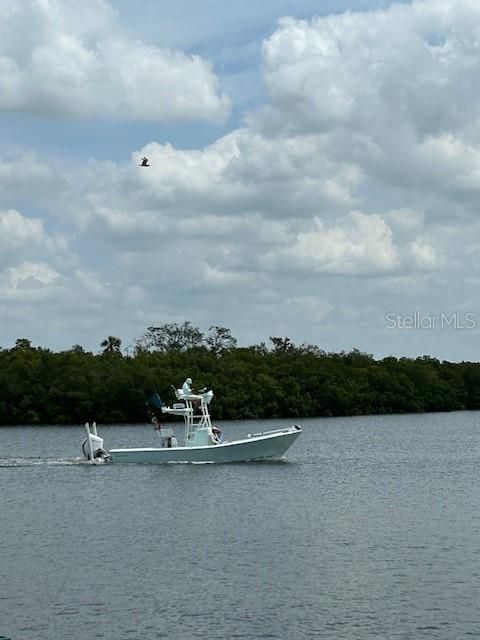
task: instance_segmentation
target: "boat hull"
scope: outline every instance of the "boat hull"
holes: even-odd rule
[[[144,448],[116,449],[110,450],[111,461],[115,463],[141,463],[152,464],[175,463],[222,463],[281,458],[302,432],[301,428],[297,426],[265,434],[256,434],[246,439],[209,446],[162,448]]]

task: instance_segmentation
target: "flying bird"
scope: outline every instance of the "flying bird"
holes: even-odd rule
[[[143,158],[142,156],[141,163],[138,165],[142,167],[147,167],[152,166],[149,163],[148,158],[144,156]]]

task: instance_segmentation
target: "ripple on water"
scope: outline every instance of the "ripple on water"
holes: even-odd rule
[[[386,638],[447,640],[480,636],[478,610],[480,535],[480,477],[476,452],[478,413],[316,420],[303,421],[304,433],[282,462],[221,465],[91,465],[79,457],[83,430],[51,428],[31,429],[0,429],[2,456],[0,460],[0,563],[3,579],[0,594],[0,632],[12,638],[110,639],[192,638],[324,638],[328,640]],[[153,435],[141,426],[123,426],[102,429],[108,447],[147,439]],[[286,425],[281,420],[261,425],[228,424],[229,437]]]

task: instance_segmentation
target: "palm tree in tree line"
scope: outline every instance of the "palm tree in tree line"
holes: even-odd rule
[[[121,354],[120,348],[122,343],[121,339],[114,336],[109,336],[101,342],[100,346],[102,347],[103,351],[102,353],[106,355]]]

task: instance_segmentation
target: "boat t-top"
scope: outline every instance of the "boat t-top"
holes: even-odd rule
[[[248,434],[245,438],[231,441],[226,440],[220,428],[212,426],[209,407],[214,395],[212,390],[192,393],[188,385],[184,385],[182,389],[175,389],[176,402],[169,406],[164,405],[157,393],[156,407],[164,414],[183,417],[184,423],[183,443],[179,445],[174,429],[170,426],[158,426],[157,430],[160,437],[160,447],[127,448],[104,450],[103,439],[98,435],[95,423],[85,425],[87,436],[82,447],[85,457],[93,462],[107,461],[117,463],[153,463],[153,464],[182,462],[197,463],[220,463],[282,458],[286,452],[302,432],[301,426],[295,425],[281,429]]]

